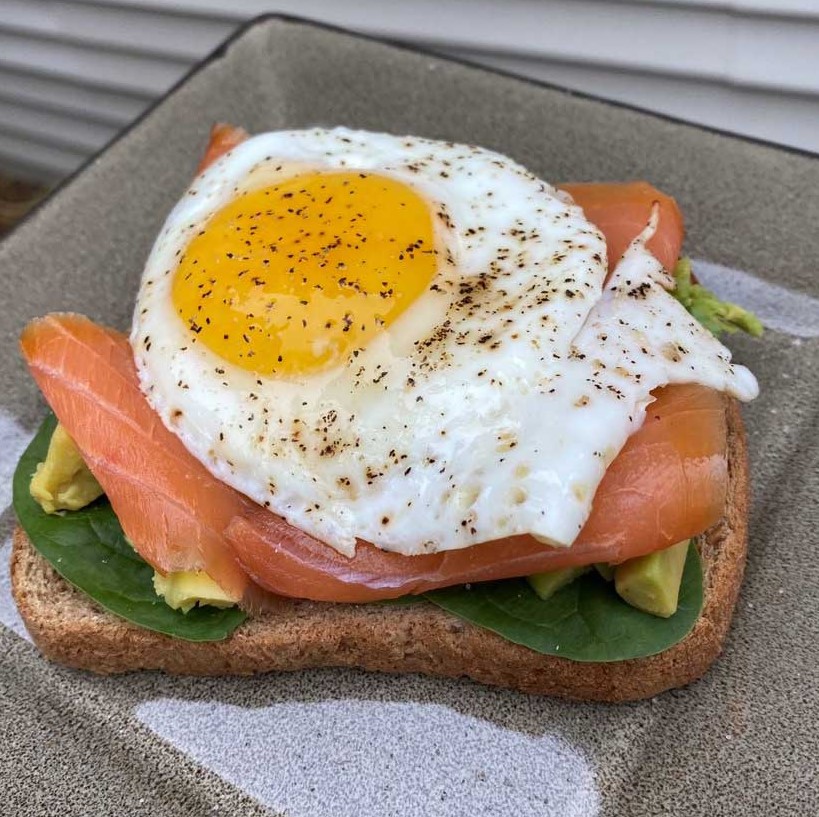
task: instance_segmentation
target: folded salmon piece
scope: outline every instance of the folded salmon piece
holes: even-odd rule
[[[129,342],[125,335],[98,325],[78,314],[54,314],[32,321],[22,333],[21,348],[30,371],[52,409],[75,443],[108,497],[128,539],[147,562],[161,571],[205,570],[233,599],[243,599],[250,582],[222,535],[231,519],[250,507],[250,501],[211,475],[162,423],[141,392]]]
[[[260,585],[278,594],[324,601],[363,602],[423,592],[452,585],[502,579],[599,562],[614,563],[657,550],[705,531],[723,515],[728,476],[725,396],[702,386],[677,385],[658,390],[656,402],[648,408],[646,422],[630,439],[609,468],[596,493],[590,517],[571,548],[549,548],[529,536],[516,536],[467,548],[420,556],[406,556],[381,550],[361,541],[352,560],[257,506],[235,518],[226,532],[243,566]]]
[[[607,243],[609,271],[613,269],[630,243],[642,230],[648,222],[655,202],[659,205],[659,218],[656,232],[647,243],[647,247],[668,271],[673,269],[679,257],[684,235],[684,223],[679,207],[673,198],[643,180],[627,183],[570,183],[558,185],[559,189],[566,191],[583,210],[586,218],[598,227],[604,235]]]

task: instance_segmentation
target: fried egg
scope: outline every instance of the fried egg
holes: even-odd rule
[[[665,290],[669,278],[644,246],[652,227],[636,240],[605,287],[607,264],[605,240],[572,201],[505,156],[479,147],[336,128],[264,133],[236,147],[199,176],[168,217],[145,266],[131,336],[142,390],[163,421],[214,475],[310,535],[351,556],[359,539],[407,555],[455,549],[519,534],[530,534],[552,546],[570,546],[585,521],[604,470],[640,423],[652,389],[667,382],[700,382],[745,398],[755,396],[756,382]]]

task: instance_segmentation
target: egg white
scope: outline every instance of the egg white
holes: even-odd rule
[[[641,422],[653,388],[668,382],[701,382],[746,398],[755,395],[756,381],[664,290],[668,280],[645,246],[648,232],[632,246],[604,292],[607,264],[605,240],[570,200],[508,158],[478,147],[340,129],[264,133],[240,145],[200,176],[170,214],[149,257],[138,296],[131,338],[142,388],[163,421],[213,474],[307,533],[350,555],[358,539],[407,555],[461,548],[516,534],[531,534],[554,546],[570,546],[588,516],[595,491],[610,461]],[[240,192],[309,170],[351,169],[381,173],[405,182],[426,198],[434,214],[442,261],[430,289],[353,360],[331,370],[294,378],[263,377],[230,365],[193,339],[172,305],[171,288],[178,257],[207,219]],[[647,283],[639,299],[630,295],[637,282]],[[669,344],[686,349],[683,355],[668,355]]]

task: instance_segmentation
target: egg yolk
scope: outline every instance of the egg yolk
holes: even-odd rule
[[[173,305],[194,336],[222,359],[244,369],[260,373],[288,376],[312,373],[341,362],[390,324],[428,287],[437,267],[432,217],[428,203],[411,188],[395,179],[370,173],[344,171],[295,176],[275,185],[242,193],[212,217],[186,247],[173,278]]]

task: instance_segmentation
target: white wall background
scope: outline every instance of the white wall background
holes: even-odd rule
[[[0,169],[51,182],[62,177],[100,147],[244,20],[263,12],[283,11],[429,47],[490,65],[718,127],[819,152],[819,0],[431,0],[305,0],[285,2],[258,0],[0,0]]]

